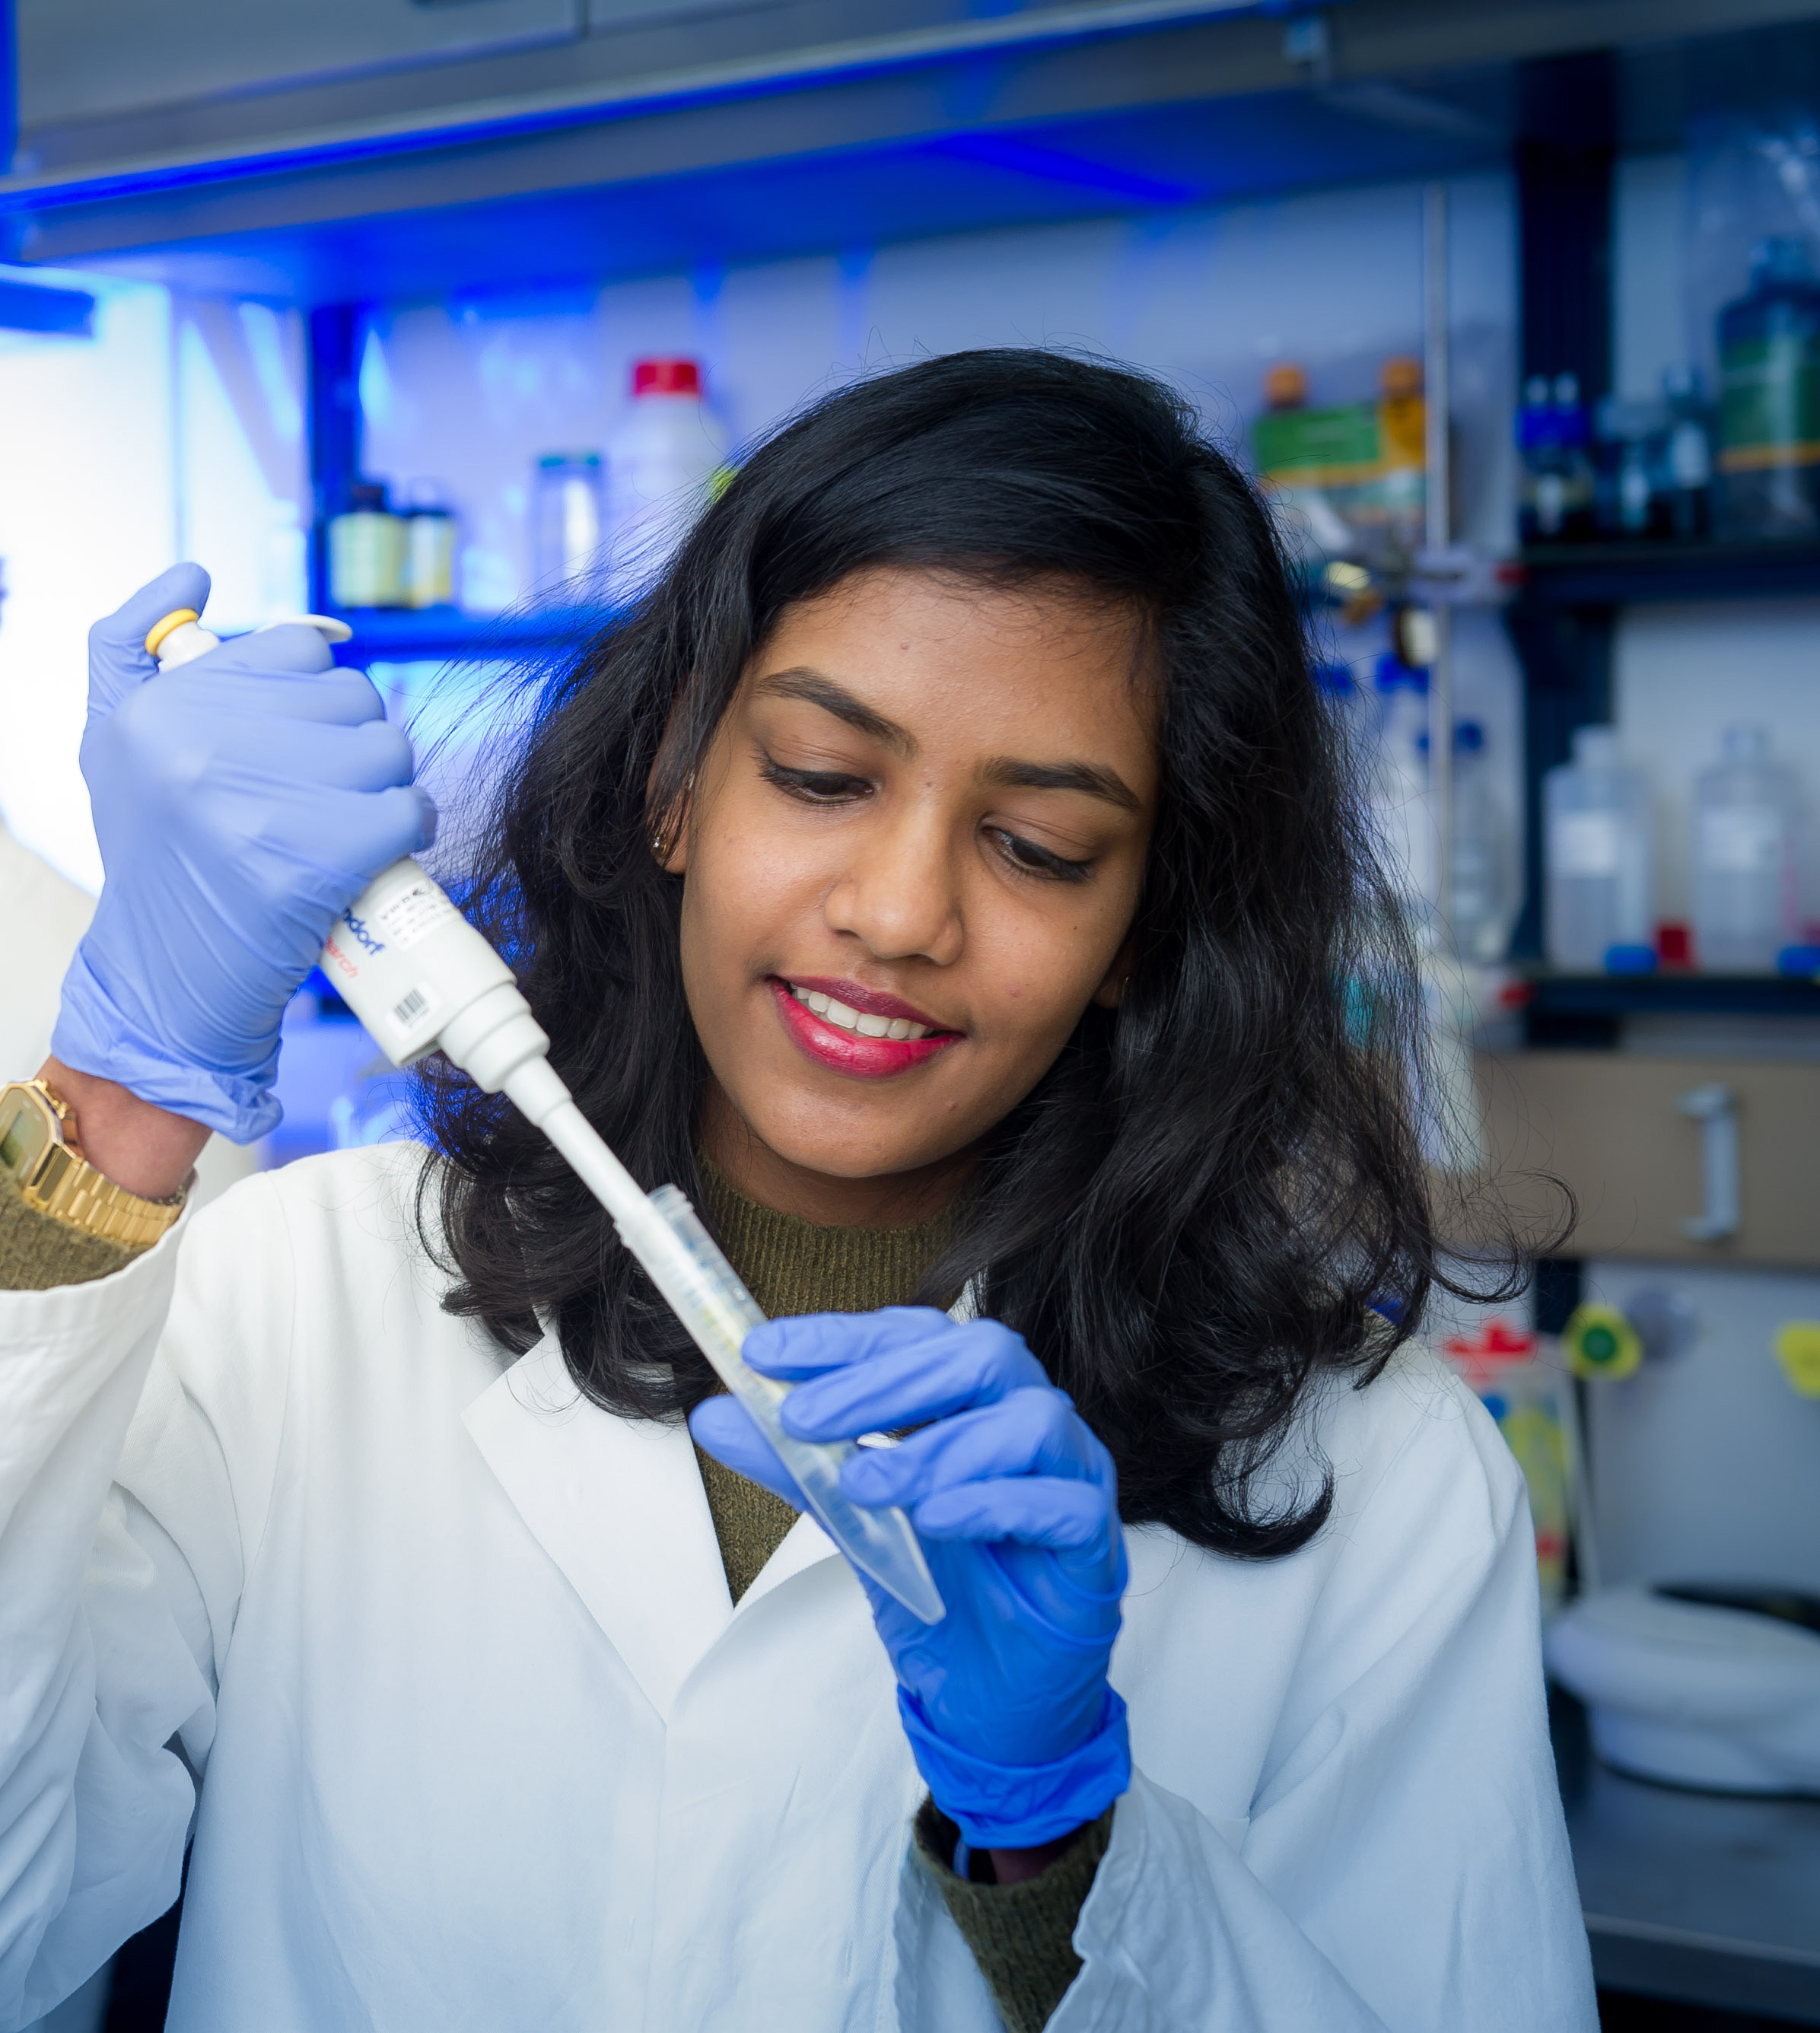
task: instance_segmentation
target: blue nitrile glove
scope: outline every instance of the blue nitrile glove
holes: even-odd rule
[[[334,919],[375,874],[433,837],[434,807],[411,784],[411,750],[363,673],[335,668],[320,631],[300,625],[240,638],[163,675],[143,645],[148,630],[174,608],[203,608],[211,582],[200,567],[178,564],[91,630],[88,716],[81,751],[106,878],[96,912],[66,978],[52,1051],[71,1068],[114,1080],[146,1100],[246,1143],[272,1129],[282,1113],[272,1094],[283,1009],[313,964]]]
[[[765,1374],[799,1382],[781,1413],[792,1433],[822,1441],[919,1427],[898,1446],[866,1449],[842,1470],[843,1488],[857,1503],[904,1507],[922,1538],[948,1615],[927,1627],[863,1576],[878,1629],[898,1676],[900,1709],[917,1763],[934,1799],[973,1848],[1035,1848],[1095,1819],[1128,1788],[1130,1770],[1124,1705],[1107,1680],[1127,1573],[1111,1458],[1016,1334],[991,1320],[960,1324],[931,1309],[895,1308],[867,1315],[827,1314],[777,1320],[753,1331],[743,1344],[747,1361]],[[804,1508],[795,1484],[736,1399],[717,1395],[690,1415],[695,1437],[725,1463]]]

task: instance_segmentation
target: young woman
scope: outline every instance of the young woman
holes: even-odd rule
[[[155,676],[145,632],[207,584],[180,566],[97,627],[84,754],[107,882],[70,979],[46,1081],[99,1182],[49,1211],[15,1134],[0,1215],[0,2026],[29,2021],[187,1889],[170,2025],[178,2029],[692,2029],[1564,2033],[1594,2025],[1590,1978],[1543,1719],[1532,1541],[1519,1475],[1487,1417],[1433,1363],[1369,1327],[1388,1294],[1406,1330],[1442,1270],[1407,1095],[1407,980],[1350,807],[1269,522],[1241,478],[1167,391],[1136,375],[1035,352],[938,359],[833,396],[758,449],[641,608],[605,633],[541,702],[470,900],[516,968],[581,1105],[640,1178],[688,1191],[770,1315],[747,1357],[796,1385],[787,1417],[806,1436],[899,1436],[848,1466],[852,1496],[909,1509],[948,1607],[932,1627],[863,1589],[572,1176],[511,1111],[443,1071],[425,1090],[432,1146],[347,1151],[257,1177],[197,1218],[172,1218],[203,1135],[268,1127],[279,1016],[339,908],[431,828],[403,742],[309,630],[275,631]]]

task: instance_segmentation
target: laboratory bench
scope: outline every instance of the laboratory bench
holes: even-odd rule
[[[1551,1697],[1551,1724],[1580,1895],[1600,1988],[1801,2025],[1820,2025],[1820,1800],[1774,1799],[1701,1793],[1625,1778],[1592,1756],[1581,1705],[1557,1690]]]

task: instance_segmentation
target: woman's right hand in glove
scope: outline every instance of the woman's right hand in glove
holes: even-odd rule
[[[282,627],[231,642],[167,673],[144,650],[145,635],[172,610],[204,608],[210,580],[199,566],[180,563],[144,588],[91,631],[88,717],[81,751],[106,878],[95,914],[66,977],[52,1051],[60,1065],[118,1084],[141,1101],[246,1143],[272,1129],[282,1112],[272,1092],[283,1009],[314,964],[332,921],[378,872],[433,838],[436,813],[426,794],[413,786],[411,748],[363,673],[335,667],[321,634],[309,626]],[[80,1100],[77,1110],[91,1159],[107,1171]]]

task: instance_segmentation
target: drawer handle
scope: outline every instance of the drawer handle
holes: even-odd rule
[[[1687,1091],[1676,1099],[1679,1113],[1700,1123],[1702,1136],[1702,1211],[1681,1222],[1682,1233],[1691,1240],[1713,1244],[1734,1237],[1740,1225],[1739,1133],[1737,1099],[1733,1090],[1721,1083],[1711,1083]]]

